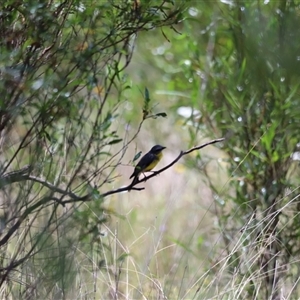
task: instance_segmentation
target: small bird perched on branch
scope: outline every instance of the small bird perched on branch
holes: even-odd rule
[[[142,157],[136,166],[133,173],[130,177],[130,180],[133,176],[134,178],[131,184],[132,185],[134,185],[138,180],[140,174],[146,172],[150,171],[156,166],[163,156],[162,152],[166,147],[160,145],[156,145],[151,148],[151,150]]]

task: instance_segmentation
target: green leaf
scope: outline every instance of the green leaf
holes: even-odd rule
[[[108,156],[112,156],[111,153],[103,151],[98,153],[97,152],[97,156],[104,155]]]
[[[41,135],[44,135],[49,142],[52,142],[52,140],[48,132],[44,130],[41,132]]]
[[[155,116],[160,117],[165,117],[163,118],[167,117],[167,114],[164,112],[159,113],[155,114]]]
[[[262,137],[261,140],[265,147],[268,153],[271,154],[272,152],[272,144],[275,137],[277,126],[278,128],[278,123],[276,122],[274,122],[270,125],[269,125],[265,133]]]
[[[133,162],[140,158],[140,157],[142,153],[142,151],[138,152],[135,156],[134,155]]]
[[[125,253],[124,253],[120,255],[117,260],[120,262],[122,262],[131,254]]]
[[[94,200],[98,200],[103,198],[102,197],[99,191],[95,188],[93,188],[92,192],[92,196]]]
[[[146,87],[145,89],[144,97],[145,101],[144,99],[143,114],[143,119],[146,119],[149,113],[149,109],[150,97],[149,91]]]
[[[112,123],[112,114],[109,112],[108,112],[104,120],[100,125],[98,130],[105,132],[111,125]]]
[[[164,112],[160,112],[162,113],[159,113],[152,115],[147,116],[147,118],[151,118],[156,119],[159,117],[167,117],[167,114]]]
[[[146,86],[145,91],[145,95],[144,93],[145,100],[148,104],[150,101],[150,96],[149,91]]]
[[[124,139],[117,139],[113,140],[109,142],[108,141],[108,145],[116,144],[122,141]]]
[[[274,152],[273,150],[271,161],[274,163],[278,161],[279,161],[280,157],[279,153],[275,150]]]

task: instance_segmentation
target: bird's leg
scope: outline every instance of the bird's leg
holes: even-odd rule
[[[157,172],[155,171],[148,171],[146,172],[153,173],[153,174]],[[144,172],[143,172],[142,173],[145,179],[147,176]],[[146,179],[145,181],[147,181]]]

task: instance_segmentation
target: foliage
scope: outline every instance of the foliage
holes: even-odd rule
[[[1,234],[0,238],[1,276],[0,286],[2,298],[12,296],[16,298],[70,298],[77,297],[75,281],[80,272],[90,277],[99,268],[103,259],[102,226],[106,218],[102,207],[103,199],[101,191],[110,187],[115,168],[119,165],[127,147],[137,134],[125,140],[117,130],[116,120],[121,118],[117,109],[124,103],[123,92],[131,88],[125,70],[131,62],[136,36],[140,32],[175,24],[180,21],[184,6],[180,1],[47,1],[14,1],[6,0],[1,2],[0,29],[0,67],[1,71],[0,90],[0,128],[1,150],[0,173],[1,197]],[[95,255],[100,264],[86,267],[76,262],[80,257],[84,260]],[[97,289],[88,289],[87,293],[98,293]],[[92,200],[91,206],[85,203]]]
[[[300,5],[298,1],[202,1],[189,8],[184,22],[176,28],[182,35],[166,34],[173,45],[168,46],[160,40],[155,46],[147,46],[152,51],[159,49],[150,64],[157,75],[158,71],[166,81],[156,88],[169,100],[171,110],[178,113],[178,118],[186,117],[185,125],[189,127],[191,143],[195,143],[199,136],[227,137],[223,149],[229,156],[228,160],[230,179],[223,188],[211,180],[210,186],[214,192],[218,210],[219,229],[222,235],[223,243],[216,251],[219,256],[213,258],[214,263],[206,276],[199,277],[195,284],[200,285],[197,294],[202,298],[206,298],[220,290],[231,299],[238,299],[241,292],[244,298],[267,299],[289,298],[292,294],[294,299],[299,298],[300,290],[298,286],[299,268],[293,263],[299,259],[299,170],[299,122],[300,118],[299,101],[300,50],[299,38],[299,13]],[[198,166],[203,158],[197,157],[192,164]],[[233,278],[227,286],[228,279],[227,275]],[[209,277],[210,285],[203,283]]]
[[[80,297],[127,298],[183,298],[262,299],[299,298],[299,243],[299,112],[299,1],[135,1],[18,1],[4,0],[0,6],[0,77],[0,140],[1,144],[0,173],[1,209],[0,224],[1,298],[76,298]],[[169,138],[177,134],[177,123],[194,145],[204,138],[227,137],[222,149],[227,155],[226,166],[231,180],[215,182],[214,174],[209,174],[204,153],[189,157],[186,164],[194,169],[197,185],[201,186],[199,178],[204,172],[214,196],[220,236],[214,248],[198,233],[202,223],[197,225],[192,233],[179,222],[182,212],[175,216],[173,206],[162,206],[184,232],[184,238],[169,236],[168,244],[164,230],[159,227],[157,241],[153,236],[153,256],[145,258],[144,267],[137,263],[128,249],[118,238],[118,229],[115,233],[105,223],[114,212],[103,209],[104,197],[113,193],[112,186],[117,180],[115,169],[122,165],[128,145],[137,137],[145,120],[168,116],[165,112],[157,112],[152,99],[161,101],[168,115],[169,126],[149,125],[152,133],[156,129]],[[135,239],[132,244],[147,247],[148,232],[138,235],[134,229]],[[127,120],[137,127],[134,133],[121,129]],[[133,54],[142,56],[143,66],[132,65]],[[143,226],[144,215],[140,216],[133,210],[132,217]],[[197,199],[203,190],[189,191],[188,197]],[[139,85],[148,87],[136,95],[133,86]],[[207,242],[211,247],[203,258],[201,250]],[[190,223],[198,212],[194,210],[190,214]],[[189,148],[180,141],[181,151]],[[143,104],[138,103],[133,98],[143,98]],[[165,252],[175,244],[177,250]],[[163,253],[172,253],[172,260]],[[151,267],[151,262],[156,268],[156,274]],[[129,102],[131,110],[125,110]]]

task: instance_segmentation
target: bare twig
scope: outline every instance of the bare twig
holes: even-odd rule
[[[169,164],[163,168],[159,170],[154,172],[151,175],[147,176],[140,180],[135,180],[135,182],[133,181],[130,185],[120,188],[113,190],[111,190],[100,195],[103,198],[113,194],[120,193],[133,190],[139,191],[144,190],[144,187],[139,188],[134,186],[140,183],[144,182],[161,173],[168,169],[181,159],[183,156],[188,154],[194,151],[199,150],[209,145],[224,141],[226,139],[224,138],[220,138],[208,142],[185,151],[181,151],[175,160],[174,160]],[[81,201],[90,201],[92,200],[92,196],[93,195],[89,194],[82,197],[74,198],[70,199],[60,202],[63,204]]]
[[[64,205],[68,203],[81,202],[90,201],[94,199],[91,193],[81,197],[72,192],[62,188],[60,188],[45,180],[28,174],[29,169],[27,167],[18,171],[12,172],[5,175],[1,178],[6,179],[4,183],[28,180],[36,182],[46,187],[53,192],[60,194],[63,196],[69,196],[69,199],[62,201],[58,203]],[[159,170],[154,172],[150,175],[138,180],[133,181],[130,185],[113,190],[107,191],[99,196],[103,198],[113,194],[120,193],[133,190],[139,191],[144,190],[144,187],[135,187],[138,183],[144,182],[154,177],[168,169],[180,160],[183,156],[188,154],[194,151],[199,150],[209,145],[224,141],[226,138],[220,138],[218,139],[212,140],[199,146],[196,146],[190,149],[185,151],[181,151],[177,157],[173,161],[163,168]]]
[[[190,149],[185,151],[181,151],[175,160],[174,160],[169,164],[163,168],[159,170],[152,173],[152,174],[141,179],[135,180],[135,182],[133,181],[127,188],[130,188],[127,190],[129,190],[133,189],[134,186],[142,182],[144,182],[161,173],[168,169],[180,160],[183,156],[188,154],[194,151],[199,150],[209,145],[217,143],[225,140],[225,138],[220,138],[208,142],[199,146],[196,146]],[[107,193],[106,193],[102,195],[105,197]],[[141,188],[140,190],[144,189],[145,188]],[[108,195],[112,194],[108,192],[109,193]],[[138,189],[136,188],[134,189],[136,190]]]
[[[32,166],[28,165],[27,165],[22,168],[21,169],[6,173],[4,175],[0,176],[0,187],[2,187],[8,184],[14,183],[15,182],[24,181],[28,175],[32,170]]]

